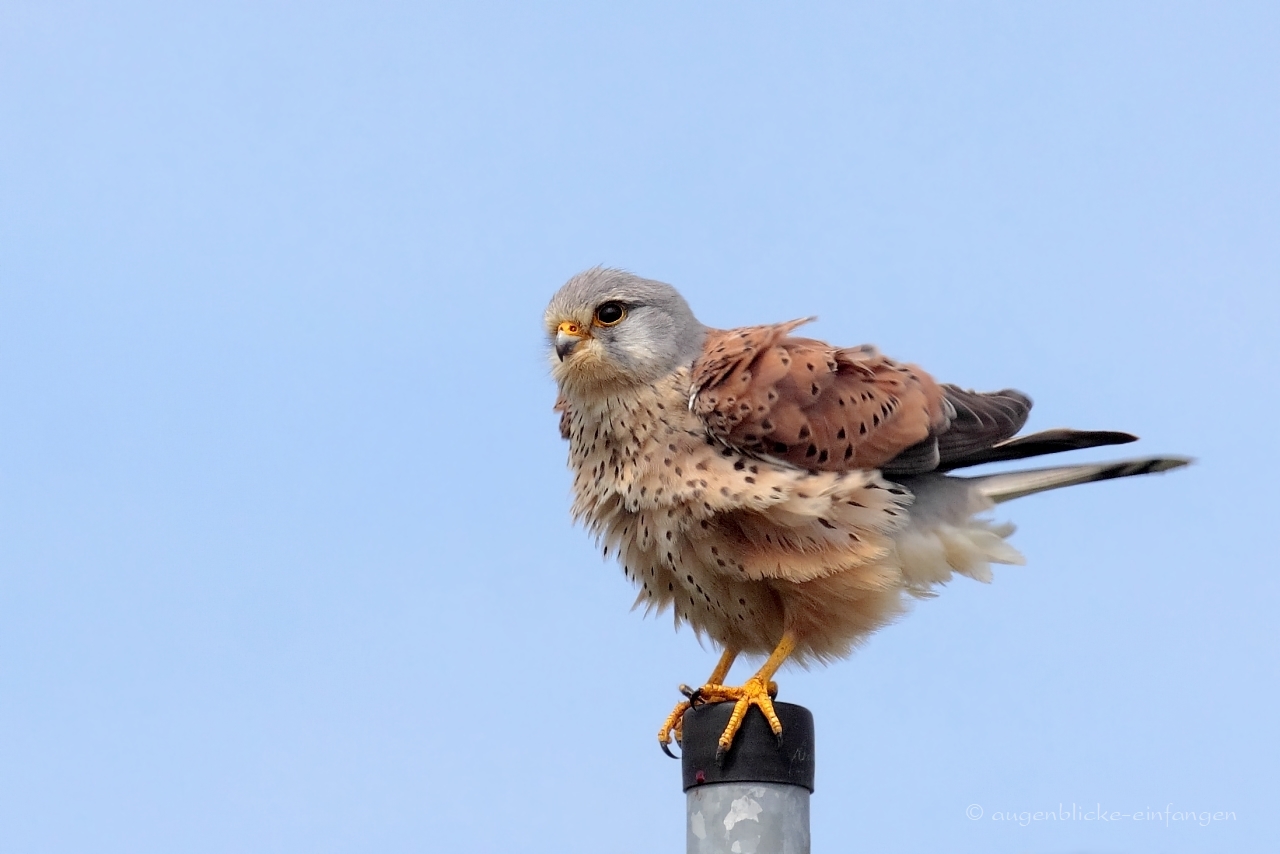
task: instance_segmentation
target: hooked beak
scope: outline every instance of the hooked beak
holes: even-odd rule
[[[577,323],[572,321],[565,321],[560,323],[557,329],[554,346],[555,351],[560,361],[564,361],[583,340],[589,336],[587,330]]]

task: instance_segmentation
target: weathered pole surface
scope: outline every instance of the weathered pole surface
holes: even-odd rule
[[[687,853],[692,854],[810,854],[809,799],[814,787],[814,727],[812,714],[803,706],[775,702],[775,709],[784,727],[780,743],[757,708],[749,709],[742,726],[722,763],[716,763],[717,742],[732,712],[733,703],[720,703],[696,707],[686,712],[683,723],[682,773],[687,800]]]

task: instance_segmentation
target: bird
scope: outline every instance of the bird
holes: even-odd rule
[[[723,761],[747,712],[757,707],[781,740],[774,676],[783,664],[827,663],[847,656],[873,633],[901,616],[912,598],[926,598],[956,574],[990,582],[992,564],[1022,564],[1025,559],[1007,540],[1014,526],[988,519],[988,511],[1005,501],[1060,487],[1177,469],[1191,460],[1167,456],[960,476],[961,469],[1137,440],[1125,432],[1053,429],[1019,436],[1033,403],[1020,391],[975,392],[940,382],[917,366],[893,361],[870,345],[838,347],[794,333],[813,318],[724,330],[703,326],[675,287],[618,269],[594,267],[572,277],[552,296],[544,316],[551,372],[559,390],[555,406],[572,476],[572,515],[595,537],[606,558],[614,555],[638,590],[635,606],[657,613],[671,610],[676,628],[687,625],[721,651],[713,672],[697,690],[681,685],[684,696],[658,728],[659,745],[669,754],[672,741],[681,743],[684,712],[703,703],[735,703],[717,746],[717,759]],[[740,656],[764,656],[764,664],[741,685],[727,685],[729,670]]]

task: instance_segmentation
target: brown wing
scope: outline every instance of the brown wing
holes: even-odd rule
[[[879,468],[890,474],[905,475],[950,468],[984,456],[984,452],[1015,435],[1025,422],[1031,406],[1030,398],[1012,389],[983,394],[937,383],[917,366],[900,364],[879,354],[874,347],[837,348],[815,340],[789,335],[805,319],[782,324],[710,332],[702,358],[694,364],[692,410],[703,418],[710,433],[721,442],[756,455],[776,457],[806,469],[834,471]]]
[[[692,410],[704,420],[710,433],[721,442],[754,454],[778,458],[807,469],[832,471],[881,468],[904,452],[945,431],[954,412],[941,387],[922,370],[884,358],[873,347],[837,348],[815,340],[788,335],[805,320],[775,325],[710,332],[703,357],[694,364]],[[922,470],[932,469],[938,463],[937,450],[921,455],[927,459]]]

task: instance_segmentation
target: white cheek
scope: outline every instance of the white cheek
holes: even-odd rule
[[[667,351],[670,347],[670,343],[650,327],[645,327],[631,330],[624,340],[619,343],[625,354],[627,361],[636,368],[653,366],[663,361]]]

